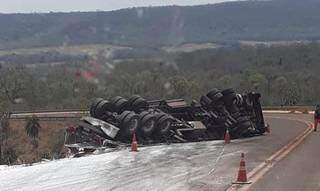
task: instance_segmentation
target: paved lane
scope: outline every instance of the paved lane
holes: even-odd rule
[[[226,190],[236,178],[238,169],[239,167],[240,153],[243,152],[245,153],[247,171],[249,172],[262,163],[268,158],[288,143],[295,137],[303,132],[307,127],[305,123],[293,120],[296,116],[286,114],[280,116],[272,114],[273,115],[266,115],[266,121],[270,124],[271,128],[271,134],[261,137],[254,137],[256,138],[242,140],[241,144],[235,143],[228,145],[225,149],[224,156],[217,166],[217,169],[215,169],[215,173],[211,176],[205,177],[207,178],[201,181],[207,185],[197,190]],[[310,116],[301,115],[297,115],[301,118],[307,118]]]
[[[264,191],[271,191],[269,190],[278,191],[315,191],[320,190],[320,132],[316,132],[311,134],[304,142],[284,159],[277,164],[259,181],[254,185],[251,190]],[[303,117],[306,119],[312,120],[312,116],[307,118]],[[298,118],[302,118],[301,116]]]

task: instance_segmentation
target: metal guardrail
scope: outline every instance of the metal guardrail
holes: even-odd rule
[[[283,110],[287,111],[294,110],[303,110],[303,109],[305,110],[314,111],[315,107],[313,106],[265,106],[264,105],[263,110]]]
[[[23,120],[27,118],[27,117],[36,116],[40,119],[43,120],[59,120],[75,118],[80,118],[85,115],[89,115],[89,111],[83,110],[54,110],[45,110],[47,111],[42,110],[40,111],[32,111],[14,112],[10,113],[10,119],[17,120]]]
[[[30,110],[18,111],[14,111],[10,113],[13,114],[23,114],[38,113],[49,113],[64,112],[89,112],[89,110],[85,109],[59,109],[61,110],[57,109],[56,110],[50,109],[52,110]]]
[[[42,121],[64,121],[74,119],[79,119],[82,117],[78,116],[80,117],[75,117],[70,116],[66,117],[37,117]],[[10,120],[19,121],[26,120],[26,117],[10,117]]]
[[[55,109],[57,110],[52,109],[50,110],[33,110],[15,111],[11,112],[11,114],[20,114],[41,113],[59,113],[72,112],[72,113],[79,112],[77,113],[85,112],[89,112],[89,110],[85,109]],[[299,109],[306,108],[310,110],[311,111],[315,109],[315,106],[262,106],[263,110],[284,110]]]
[[[15,111],[10,113],[10,118],[13,119],[24,119],[31,116],[35,115],[39,118],[43,120],[47,120],[52,119],[59,120],[71,118],[80,118],[84,115],[88,115],[89,111],[88,110],[80,109],[65,109],[61,110],[46,110],[26,111]],[[314,106],[264,106],[263,109],[265,111],[288,111],[288,113],[300,112],[303,113],[309,113],[314,110]]]
[[[315,107],[313,106],[266,106],[268,107],[263,107],[263,110],[266,111],[270,110],[277,111],[288,111],[290,113],[300,112],[305,114],[309,114],[309,113],[314,111]]]

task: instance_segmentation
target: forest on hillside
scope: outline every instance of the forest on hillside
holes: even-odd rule
[[[261,92],[263,96],[262,101],[264,105],[313,105],[320,101],[320,74],[320,45],[315,43],[305,45],[297,44],[286,46],[260,47],[243,46],[236,48],[209,49],[186,53],[174,53],[155,57],[126,59],[110,61],[101,54],[92,58],[84,56],[82,60],[77,56],[75,61],[66,56],[66,64],[60,65],[43,65],[36,67],[29,67],[20,63],[3,64],[0,70],[0,95],[1,105],[9,110],[50,109],[61,109],[65,108],[86,109],[92,100],[97,97],[102,97],[109,99],[114,96],[121,95],[127,98],[134,94],[139,94],[148,99],[183,98],[189,101],[196,99],[213,88],[223,89],[232,87],[241,92],[252,91]]]
[[[212,42],[222,44],[234,44],[241,40],[275,41],[280,40],[308,40],[313,41],[320,40],[320,16],[319,12],[320,2],[316,0],[307,0],[303,1],[293,0],[274,0],[272,1],[251,1],[229,2],[211,5],[183,7],[176,6],[135,8],[106,12],[49,13],[19,14],[0,14],[0,49],[53,46],[106,43],[118,45],[149,47],[153,47],[173,45],[179,45],[185,43],[191,43]]]

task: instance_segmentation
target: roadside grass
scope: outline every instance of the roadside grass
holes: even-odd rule
[[[36,148],[33,146],[31,140],[27,135],[24,128],[26,123],[24,120],[10,120],[10,126],[11,132],[8,140],[8,144],[15,149],[17,160],[14,164],[29,164],[40,161],[43,159],[49,159],[49,160],[57,158],[63,157],[64,153],[63,154],[64,135],[66,127],[74,123],[71,121],[41,121],[40,119],[40,124],[41,128],[39,134],[38,147]]]

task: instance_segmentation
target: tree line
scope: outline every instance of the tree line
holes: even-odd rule
[[[33,68],[29,68],[23,65],[12,65],[0,68],[0,106],[8,111],[13,110],[58,109],[72,108],[83,109],[87,108],[92,100],[98,97],[109,99],[114,96],[121,95],[127,98],[134,94],[138,94],[148,99],[159,99],[184,98],[188,100],[197,99],[202,95],[214,88],[233,88],[240,92],[253,91],[261,92],[263,105],[313,105],[319,102],[320,89],[318,85],[320,81],[320,66],[319,43],[310,44],[296,44],[288,46],[257,47],[245,46],[233,48],[211,49],[201,50],[189,53],[173,53],[155,57],[127,59],[119,61],[111,61],[105,58],[102,54],[91,59],[85,59],[81,62],[73,62],[60,66],[44,66]]]

